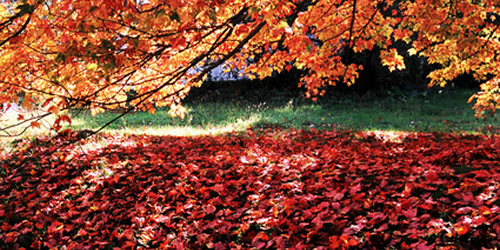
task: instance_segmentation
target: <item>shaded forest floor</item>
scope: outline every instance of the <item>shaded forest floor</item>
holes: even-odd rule
[[[28,248],[45,249],[54,247],[118,249],[145,248],[217,249],[242,248],[364,248],[426,249],[430,248],[493,249],[500,244],[500,138],[496,136],[436,133],[410,133],[283,130],[275,128],[220,136],[187,137],[103,134],[72,144],[64,143],[78,137],[77,133],[67,131],[55,137],[16,141],[13,150],[1,153],[0,172],[0,249]]]

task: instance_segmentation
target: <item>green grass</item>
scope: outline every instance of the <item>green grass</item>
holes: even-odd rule
[[[195,100],[185,104],[189,111],[184,120],[168,116],[168,109],[159,109],[154,115],[142,112],[126,115],[110,126],[105,130],[110,131],[128,133],[163,134],[182,135],[218,134],[234,131],[244,131],[250,127],[256,128],[275,127],[302,129],[308,128],[323,129],[387,130],[392,131],[453,132],[482,133],[500,133],[500,124],[493,116],[486,120],[475,118],[472,104],[467,104],[468,98],[473,94],[473,90],[456,90],[452,89],[428,94],[420,93],[412,97],[400,96],[387,97],[371,101],[359,101],[354,98],[323,98],[316,102],[301,98],[276,96],[268,101],[258,101],[240,100],[236,97],[227,96],[220,98],[221,101],[200,102]],[[118,115],[112,113],[100,114],[93,117],[86,111],[73,117],[74,129],[96,129]]]

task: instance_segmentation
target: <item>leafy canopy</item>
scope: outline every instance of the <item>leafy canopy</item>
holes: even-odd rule
[[[362,66],[349,62],[349,54],[379,47],[381,60],[391,71],[405,69],[404,54],[424,57],[429,62],[443,66],[429,74],[430,85],[443,85],[462,74],[471,74],[482,83],[482,91],[475,96],[478,116],[499,107],[500,60],[497,55],[500,50],[500,6],[498,1],[442,0],[293,0],[289,1],[273,0],[186,0],[182,1],[150,0],[102,0],[82,1],[60,0],[23,0],[0,3],[0,103],[21,101],[26,109],[37,105],[45,111],[45,115],[54,114],[57,118],[53,128],[60,128],[61,122],[70,120],[62,111],[74,108],[88,108],[94,113],[117,108],[149,110],[154,113],[155,107],[170,106],[172,115],[183,115],[184,111],[180,103],[192,87],[199,87],[210,70],[221,65],[241,69],[249,78],[263,78],[295,67],[306,72],[300,80],[312,97],[323,94],[322,87],[342,82],[349,84],[354,83]],[[412,46],[408,51],[398,51],[393,43],[400,40]],[[27,125],[38,126],[37,118],[24,119]]]

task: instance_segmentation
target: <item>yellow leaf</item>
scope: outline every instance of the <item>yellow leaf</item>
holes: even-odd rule
[[[96,211],[101,209],[94,203],[90,208],[91,211]]]
[[[411,57],[412,56],[417,54],[417,50],[415,48],[412,48],[408,49],[408,53]]]
[[[96,70],[98,66],[97,64],[93,63],[86,65],[86,69],[89,70]]]
[[[0,4],[0,16],[2,16],[2,17],[7,15],[8,14],[7,10],[3,4]]]
[[[383,65],[388,67],[391,72],[397,69],[398,70],[402,70],[406,68],[405,66],[404,59],[401,55],[399,55],[396,49],[393,48],[388,51],[382,51],[381,54],[382,63]]]
[[[281,20],[278,25],[279,28],[285,28],[289,27],[288,23],[284,20]]]
[[[186,118],[185,117],[186,112],[187,114],[187,109],[184,107],[180,105],[175,105],[175,104],[170,106],[170,110],[168,112],[171,117],[178,117],[182,119]]]
[[[193,87],[197,87],[198,88],[202,86],[203,82],[204,81],[198,81],[193,83]]]

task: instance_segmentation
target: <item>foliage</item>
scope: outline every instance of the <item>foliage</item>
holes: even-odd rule
[[[183,248],[198,249],[316,247],[345,248],[462,248],[466,249],[493,248],[499,245],[500,225],[499,175],[500,137],[430,133],[399,134],[361,133],[333,131],[295,131],[283,132],[278,129],[246,134],[209,137],[190,137],[116,136],[106,135],[78,144],[64,143],[85,136],[75,132],[65,131],[56,137],[17,142],[15,151],[2,153],[0,180],[0,248],[50,248],[54,247],[81,248]]]
[[[200,86],[210,70],[221,65],[233,68],[243,68],[249,78],[262,78],[295,68],[305,72],[300,81],[311,97],[323,94],[322,86],[340,83],[353,84],[363,66],[350,60],[350,54],[375,49],[379,50],[382,64],[392,71],[406,68],[404,58],[393,45],[400,40],[409,44],[408,54],[421,56],[430,63],[443,66],[429,74],[431,85],[443,85],[452,79],[463,74],[471,74],[478,80],[483,81],[482,92],[474,96],[479,116],[498,107],[500,73],[499,60],[499,7],[497,1],[399,0],[329,0],[285,1],[273,0],[231,1],[203,0],[175,1],[154,0],[142,1],[105,0],[81,1],[59,0],[23,0],[2,2],[0,6],[0,102],[21,102],[26,109],[36,105],[48,114],[55,114],[54,130],[70,121],[63,111],[72,108],[87,108],[96,113],[120,107],[126,112],[136,109],[154,112],[156,107],[169,106],[173,115],[184,116],[184,109],[179,103],[193,87]],[[19,118],[34,127],[41,125],[38,118]],[[130,99],[131,90],[137,93]],[[10,134],[5,127],[2,132]]]

